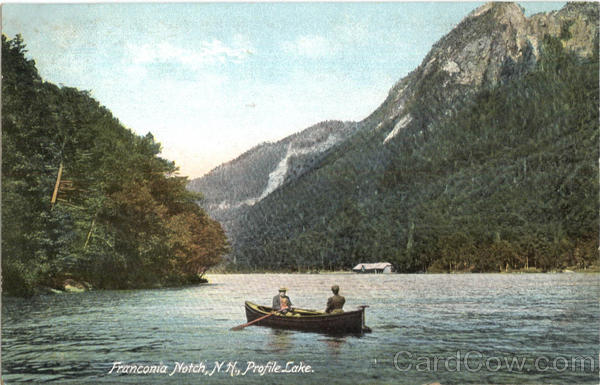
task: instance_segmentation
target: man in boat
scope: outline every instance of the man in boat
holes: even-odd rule
[[[273,298],[273,305],[272,307],[274,311],[278,311],[285,314],[289,311],[294,311],[291,307],[292,305],[290,298],[286,294],[287,289],[283,287],[279,289],[279,294]]]
[[[345,298],[339,294],[339,286],[334,284],[331,288],[334,295],[328,298],[327,305],[325,312],[328,313],[339,313],[343,312],[343,307],[345,303]]]

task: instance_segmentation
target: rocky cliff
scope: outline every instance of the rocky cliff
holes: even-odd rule
[[[368,121],[379,120],[376,127],[389,126],[393,127],[388,135],[394,136],[403,128],[415,120],[415,114],[421,113],[419,130],[427,128],[430,122],[446,115],[460,106],[461,101],[468,98],[483,88],[489,88],[524,74],[535,66],[540,55],[540,45],[545,35],[562,38],[562,44],[568,50],[582,56],[591,56],[593,49],[598,43],[598,6],[594,3],[569,3],[560,11],[539,14],[526,18],[522,9],[518,4],[501,2],[487,4],[473,11],[448,34],[436,43],[418,68],[394,85],[384,103],[372,115]],[[412,101],[414,113],[409,107]]]

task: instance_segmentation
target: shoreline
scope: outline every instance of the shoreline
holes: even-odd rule
[[[418,275],[425,274],[433,275],[438,274],[522,274],[559,274],[582,273],[600,273],[600,266],[593,265],[587,268],[576,268],[572,267],[559,270],[549,270],[545,271],[537,268],[521,269],[511,269],[504,271],[479,271],[475,272],[466,270],[440,271],[403,272],[381,273],[358,273],[351,271],[332,270],[298,271],[283,270],[279,271],[267,270],[241,271],[222,269],[211,272],[207,272],[206,276],[214,275],[243,274],[305,274],[309,275],[314,274],[340,274],[373,275],[400,274],[410,275],[414,274]]]
[[[54,295],[83,293],[93,291],[116,290],[138,290],[173,289],[205,285],[210,284],[210,276],[227,275],[279,275],[283,274],[290,275],[315,275],[319,274],[330,275],[332,274],[337,275],[464,275],[471,274],[475,275],[480,274],[532,274],[600,274],[600,266],[591,266],[590,268],[584,269],[566,269],[560,270],[542,271],[538,269],[527,269],[503,271],[478,272],[462,271],[440,272],[425,272],[403,273],[394,272],[390,273],[358,273],[350,271],[326,271],[310,272],[276,271],[255,271],[251,272],[229,271],[217,271],[210,273],[206,273],[203,277],[203,282],[191,283],[180,285],[132,288],[122,289],[97,289],[90,286],[77,284],[73,285],[67,285],[63,290],[43,285],[37,286],[33,295],[25,297],[3,292],[1,293],[2,297],[30,298],[42,295]]]

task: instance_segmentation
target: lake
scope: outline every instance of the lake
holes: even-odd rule
[[[37,296],[32,299],[2,298],[2,373],[5,383],[32,382],[84,383],[181,383],[320,384],[324,383],[361,384],[493,383],[498,384],[521,383],[598,383],[600,274],[489,274],[425,275],[288,274],[208,275],[210,284],[175,289],[104,291]],[[286,286],[294,306],[313,309],[324,309],[332,284],[340,285],[340,294],[346,297],[346,311],[366,304],[366,323],[374,332],[360,336],[332,336],[251,326],[241,331],[229,331],[231,327],[246,322],[243,305],[245,300],[268,305],[280,286]]]

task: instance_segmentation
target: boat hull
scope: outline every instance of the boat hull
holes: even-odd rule
[[[300,316],[290,316],[275,314],[255,323],[254,325],[285,329],[318,332],[329,334],[362,333],[371,331],[364,324],[364,307],[358,310],[335,314],[331,314],[301,309],[295,309],[296,314],[300,314]],[[272,312],[272,308],[264,306],[257,305],[246,300],[245,306],[246,316],[249,323]]]

